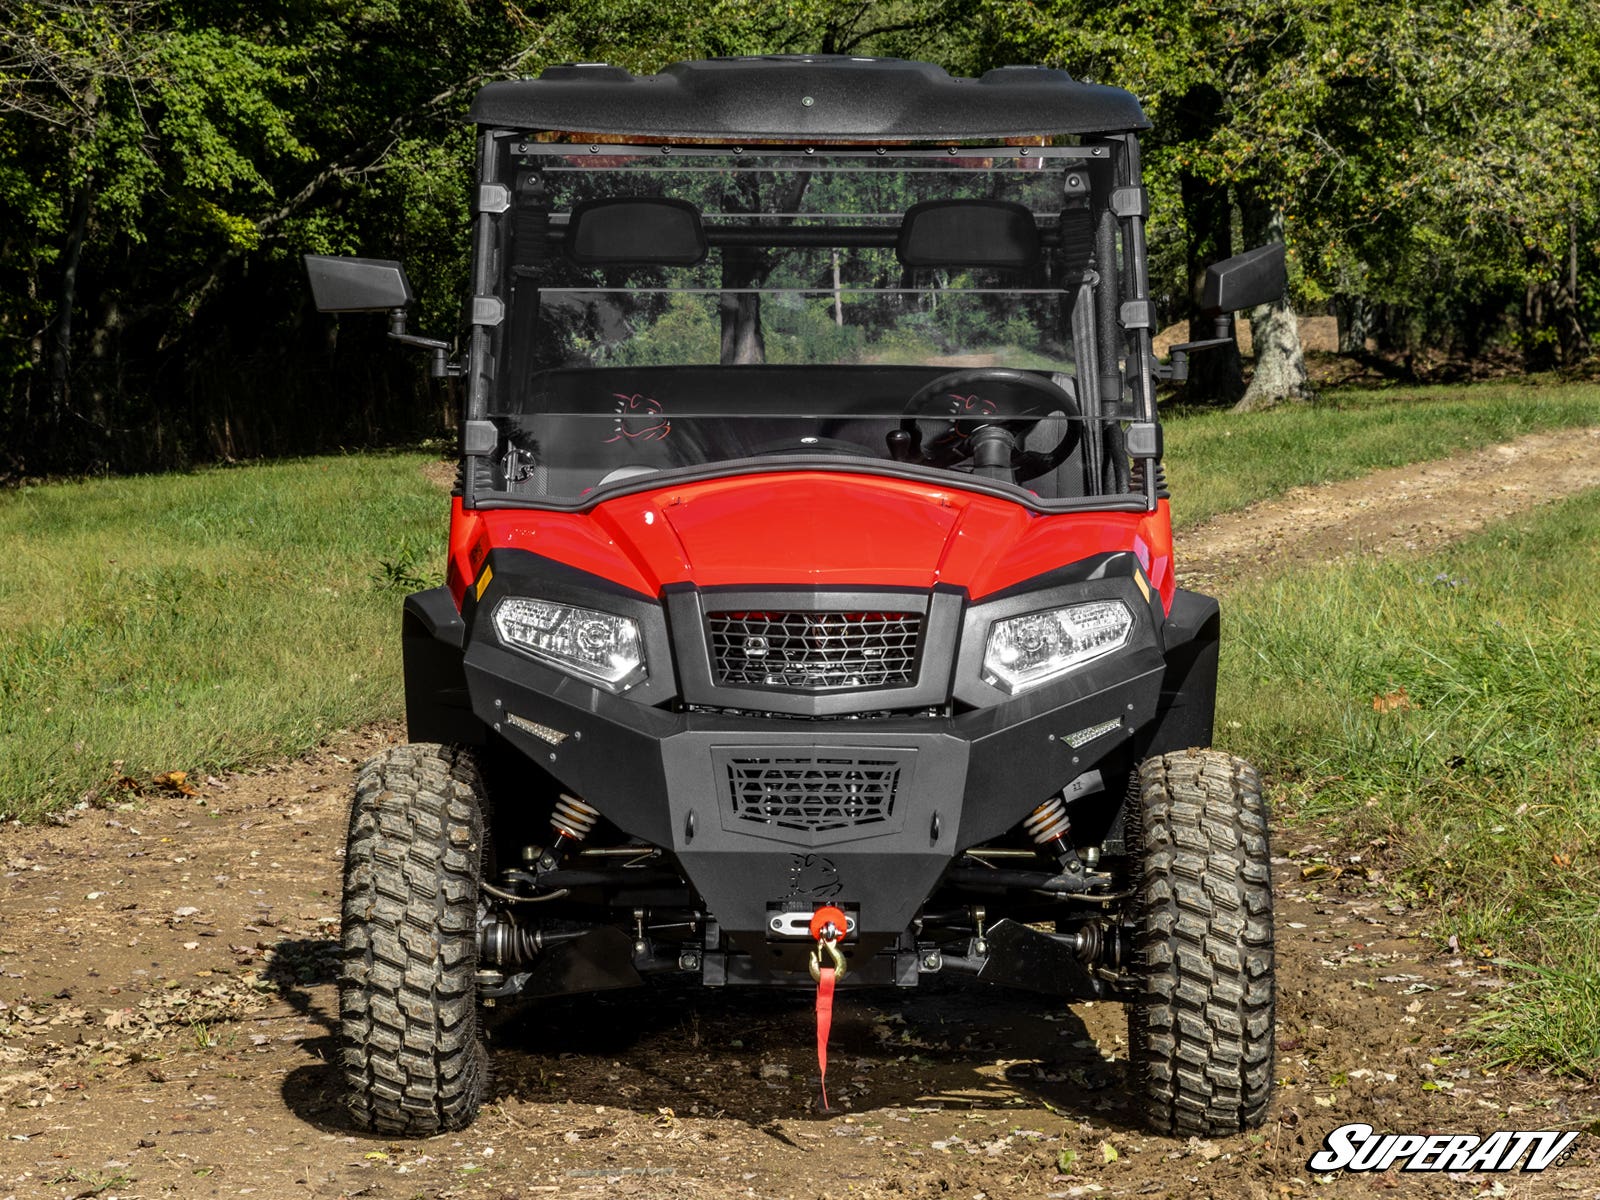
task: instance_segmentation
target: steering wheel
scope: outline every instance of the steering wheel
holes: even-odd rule
[[[996,367],[979,367],[950,372],[930,380],[910,397],[905,407],[900,429],[911,437],[918,463],[946,468],[971,458],[980,472],[1012,482],[1025,482],[1053,470],[1073,452],[1082,436],[1080,408],[1071,394],[1045,376],[1031,371]],[[1054,415],[1066,422],[1066,432],[1053,448],[1043,453],[1021,449],[1021,441],[1039,422]],[[997,386],[1004,392],[1031,392],[1047,403],[998,405],[989,398],[963,392],[977,384]]]

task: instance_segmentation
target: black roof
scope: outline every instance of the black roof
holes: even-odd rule
[[[490,83],[477,94],[470,116],[478,124],[518,129],[706,139],[881,140],[939,141],[1131,131],[1150,127],[1135,97],[1122,89],[1078,82],[1061,69],[1014,66],[990,70],[977,80],[953,77],[940,66],[904,60],[825,56],[763,56],[680,62],[655,75],[635,76],[621,68],[599,64],[551,66],[536,79]]]

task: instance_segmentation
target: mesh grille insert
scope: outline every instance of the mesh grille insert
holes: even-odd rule
[[[732,814],[741,820],[813,833],[871,825],[891,819],[903,764],[899,760],[788,755],[736,757],[724,761]]]
[[[814,611],[720,611],[707,614],[714,679],[717,685],[811,691],[902,687],[914,684],[923,617],[918,613]]]

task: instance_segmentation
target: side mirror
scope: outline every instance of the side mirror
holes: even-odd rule
[[[1216,316],[1276,301],[1282,296],[1287,282],[1284,244],[1273,243],[1238,255],[1208,267],[1205,276],[1200,307],[1205,314]]]
[[[415,297],[401,264],[395,261],[307,254],[304,259],[316,306],[321,312],[382,312],[388,315],[388,339],[430,352],[430,374],[437,379],[462,374],[462,364],[450,359],[450,343],[408,334],[406,309]]]
[[[304,260],[316,307],[322,312],[386,312],[407,307],[413,300],[413,292],[401,264],[397,261],[317,255],[305,255]]]
[[[1229,258],[1206,269],[1200,306],[1202,313],[1215,319],[1215,337],[1171,346],[1171,363],[1155,368],[1156,377],[1173,382],[1184,382],[1188,377],[1188,359],[1191,354],[1230,344],[1234,339],[1232,312],[1279,300],[1287,285],[1285,246],[1281,243],[1273,243]]]

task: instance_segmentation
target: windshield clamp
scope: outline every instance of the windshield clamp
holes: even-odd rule
[[[1149,208],[1148,195],[1146,188],[1142,187],[1120,187],[1113,190],[1110,205],[1112,211],[1118,218],[1147,217]]]
[[[463,423],[462,432],[462,452],[464,457],[487,457],[493,455],[499,444],[499,433],[493,422],[485,420],[468,420]]]
[[[498,297],[490,295],[474,295],[471,300],[470,324],[480,326],[497,327],[504,319],[505,309],[503,301]]]
[[[504,213],[510,207],[511,201],[510,191],[505,185],[498,183],[485,183],[478,186],[476,197],[476,211],[480,213],[495,214]]]

